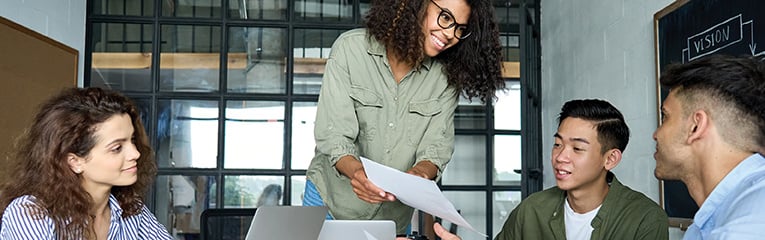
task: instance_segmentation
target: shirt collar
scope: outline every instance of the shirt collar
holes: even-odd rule
[[[765,157],[757,153],[751,155],[742,161],[721,180],[706,199],[695,215],[693,224],[702,227],[712,216],[717,206],[721,205],[731,193],[744,178],[748,177],[750,173],[759,169],[765,160]]]
[[[367,53],[374,56],[383,57],[383,61],[388,65],[389,65],[387,58],[387,52],[384,45],[378,41],[373,38],[375,37],[367,37],[369,43]],[[432,67],[434,59],[426,55],[421,64],[421,68],[422,67],[429,71]]]
[[[592,227],[597,229],[602,225],[611,210],[610,206],[615,199],[623,196],[623,192],[626,190],[614,174],[610,171],[608,171],[606,177],[607,184],[609,185],[609,190],[600,206],[602,206],[591,223]]]
[[[109,206],[111,210],[112,216],[122,216],[123,209],[121,207],[118,201],[114,195],[110,194],[109,199]]]

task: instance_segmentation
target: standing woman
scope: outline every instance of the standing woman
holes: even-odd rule
[[[12,180],[5,184],[0,191],[0,212],[2,216],[0,239],[172,239],[165,227],[160,224],[144,204],[143,196],[151,184],[157,170],[155,161],[136,107],[129,99],[115,92],[94,88],[81,89],[73,88],[64,91],[45,102],[19,145]]]
[[[414,210],[396,200],[394,196],[380,189],[369,181],[359,160],[362,156],[396,169],[431,180],[438,178],[451,158],[454,146],[454,114],[460,94],[486,102],[493,98],[496,90],[504,88],[504,82],[501,76],[501,50],[493,10],[489,0],[374,0],[365,20],[366,28],[352,30],[342,34],[334,43],[326,67],[319,99],[315,127],[316,153],[308,169],[303,205],[327,205],[333,219],[387,219],[396,221],[398,234],[405,234]]]

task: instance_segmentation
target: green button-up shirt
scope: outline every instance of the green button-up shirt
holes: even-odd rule
[[[319,98],[315,127],[316,153],[307,171],[307,178],[314,183],[333,217],[337,219],[387,219],[396,221],[398,234],[403,234],[410,221],[414,210],[398,201],[372,204],[360,200],[352,190],[350,179],[339,173],[334,167],[339,158],[347,155],[362,156],[395,169],[406,171],[420,161],[432,161],[439,169],[439,176],[452,156],[454,139],[454,112],[457,106],[457,96],[454,88],[448,86],[442,64],[429,58],[404,76],[400,83],[396,83],[387,58],[384,46],[372,38],[368,37],[365,29],[355,29],[342,34],[334,43],[326,66]]]
[[[665,212],[653,201],[641,193],[635,191],[621,184],[610,171],[607,178],[611,179],[609,191],[598,212],[590,224],[593,229],[591,236],[591,240],[668,240],[668,218]],[[556,187],[552,188],[533,194],[526,199],[517,207],[512,212],[505,223],[501,232],[496,236],[494,240],[566,240],[563,202],[566,198],[566,192]]]

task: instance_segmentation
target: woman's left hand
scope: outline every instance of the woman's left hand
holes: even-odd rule
[[[432,162],[428,161],[422,161],[418,163],[413,167],[406,171],[406,173],[421,177],[429,180],[433,180],[435,177],[438,171],[438,169]]]

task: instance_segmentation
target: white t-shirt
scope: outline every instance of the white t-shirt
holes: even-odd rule
[[[565,216],[564,214],[566,240],[588,240],[591,238],[592,230],[594,230],[591,225],[591,223],[594,218],[602,205],[602,204],[596,208],[586,213],[580,214],[575,212],[570,206],[566,198],[564,201]]]

